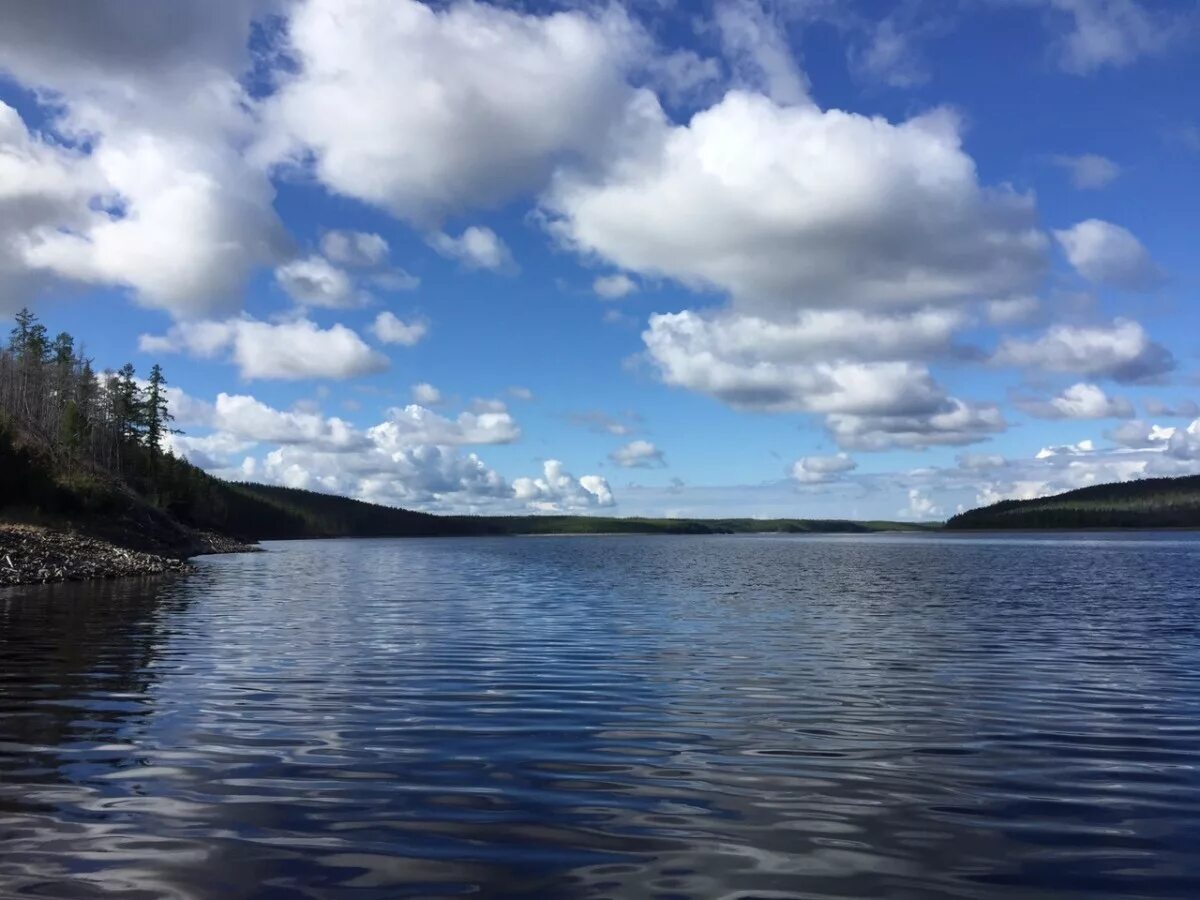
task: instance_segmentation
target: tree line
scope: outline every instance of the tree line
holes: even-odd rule
[[[60,468],[69,472],[87,462],[119,477],[156,464],[165,454],[164,441],[173,420],[166,392],[166,379],[161,367],[156,363],[143,383],[130,362],[118,369],[99,372],[72,335],[64,331],[51,338],[45,326],[26,308],[17,314],[6,347],[0,351],[0,415],[47,448]]]

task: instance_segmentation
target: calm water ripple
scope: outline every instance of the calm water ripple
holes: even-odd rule
[[[299,542],[271,544],[269,554],[204,558],[199,574],[172,580],[47,587],[0,592],[0,896],[217,898],[572,897],[1200,897],[1200,536],[1083,537],[620,537]]]

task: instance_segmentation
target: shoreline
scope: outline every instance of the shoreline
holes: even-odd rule
[[[190,573],[196,568],[188,559],[168,556],[122,547],[114,543],[71,531],[25,524],[0,524],[0,588],[25,585]],[[262,550],[219,535],[197,534],[196,555],[258,551]]]

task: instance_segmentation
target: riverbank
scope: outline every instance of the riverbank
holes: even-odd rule
[[[188,560],[121,547],[110,542],[72,532],[31,525],[0,524],[0,586],[184,573],[194,569]],[[224,536],[204,533],[196,535],[197,545],[194,555],[257,551],[261,548],[240,543]]]

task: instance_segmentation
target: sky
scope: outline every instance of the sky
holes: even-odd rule
[[[0,1],[0,321],[24,306],[83,341],[98,367],[164,365],[177,422],[170,449],[221,477],[289,485],[432,512],[934,519],[1000,499],[1035,497],[1093,483],[1200,472],[1200,253],[1200,10],[1191,0],[758,0],[498,3],[397,0]]]

